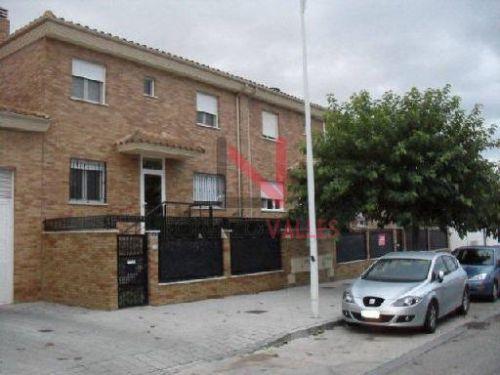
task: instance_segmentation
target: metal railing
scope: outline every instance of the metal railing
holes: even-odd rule
[[[150,211],[145,216],[137,215],[105,215],[89,216],[67,217],[47,219],[43,221],[44,230],[48,232],[66,231],[100,230],[113,229],[117,229],[117,223],[133,223],[123,231],[126,233],[128,232],[139,223],[147,222],[147,220],[153,220],[154,217],[165,217],[169,216],[169,206],[178,205],[188,206],[188,217],[192,217],[193,209],[199,208],[199,216],[202,217],[208,209],[208,217],[213,218],[213,208],[221,203],[217,202],[192,202],[164,201]]]
[[[135,224],[144,221],[143,216],[129,215],[100,215],[98,216],[72,217],[48,219],[44,220],[44,230],[49,232],[54,231],[71,231],[92,230],[113,229],[117,229],[117,222],[132,222]]]

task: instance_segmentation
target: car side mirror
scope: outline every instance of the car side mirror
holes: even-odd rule
[[[445,275],[443,270],[440,270],[437,275],[437,279],[441,284],[444,280],[444,277]]]

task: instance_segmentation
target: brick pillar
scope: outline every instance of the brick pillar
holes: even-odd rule
[[[296,282],[295,275],[292,269],[292,259],[294,254],[294,250],[291,238],[289,234],[286,234],[282,231],[280,239],[280,244],[282,260],[282,268],[287,278],[287,285],[294,285]]]
[[[148,258],[148,299],[150,304],[155,305],[158,303],[156,301],[157,297],[159,277],[158,271],[159,255],[159,251],[158,247],[159,243],[158,238],[158,233],[147,233],[147,240],[148,250],[147,254]]]
[[[226,278],[227,277],[231,276],[231,244],[230,242],[231,230],[229,230],[221,229],[222,233],[222,237],[223,259],[223,274]]]

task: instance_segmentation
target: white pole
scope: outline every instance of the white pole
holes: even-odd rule
[[[319,315],[319,296],[318,263],[317,236],[316,224],[315,201],[314,173],[313,164],[313,157],[310,108],[308,80],[307,55],[305,20],[305,0],[301,0],[301,28],[303,56],[303,77],[304,95],[305,117],[306,143],[307,184],[308,200],[309,232],[310,256],[310,284],[311,306],[313,317],[317,318]]]

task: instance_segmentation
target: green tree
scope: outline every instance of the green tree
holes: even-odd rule
[[[333,96],[329,96],[329,109],[325,117],[326,129],[325,134],[316,134],[314,143],[317,208],[319,216],[325,218],[335,218],[344,229],[360,212],[369,220],[376,221],[380,226],[393,223],[412,230],[415,236],[419,227],[426,226],[453,227],[462,235],[469,231],[486,228],[490,234],[498,235],[500,223],[500,172],[498,167],[483,157],[483,152],[489,148],[499,146],[498,140],[494,140],[495,126],[485,126],[478,104],[468,114],[461,106],[461,99],[451,94],[449,85],[442,89],[429,89],[423,92],[413,88],[402,97],[392,92],[385,93],[381,99],[374,99],[365,91],[353,95],[348,102],[339,105]],[[295,215],[303,214],[307,199],[306,174],[303,165],[291,172],[294,182],[289,189]]]

